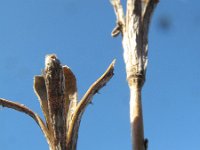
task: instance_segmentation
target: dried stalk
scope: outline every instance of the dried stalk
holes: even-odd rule
[[[19,103],[10,101],[2,98],[0,98],[0,105],[3,107],[11,108],[20,112],[22,112],[28,115],[34,119],[35,121],[39,126],[43,132],[44,135],[47,140],[48,144],[51,145],[51,138],[49,134],[48,129],[43,121],[39,116],[39,115],[34,112],[30,109],[24,105]]]
[[[78,132],[78,130],[82,115],[84,112],[86,108],[91,102],[93,97],[102,87],[106,85],[107,82],[111,79],[114,74],[113,71],[114,69],[115,59],[110,65],[103,75],[92,84],[83,97],[78,104],[74,113],[70,126],[68,131],[68,135],[67,135],[69,140],[68,141],[67,145],[69,150],[75,150],[76,148],[76,143]]]
[[[94,82],[88,90],[83,97],[79,103],[77,97],[77,93],[76,78],[70,68],[66,66],[61,66],[60,62],[55,55],[47,55],[45,62],[45,68],[43,74],[40,76],[35,76],[34,81],[34,88],[35,92],[38,97],[40,104],[42,110],[44,114],[46,125],[42,120],[37,114],[28,108],[21,104],[3,99],[0,99],[0,105],[4,107],[8,107],[27,114],[33,118],[40,127],[44,134],[47,141],[49,145],[49,150],[76,150],[79,126],[81,121],[81,118],[88,104],[90,104],[94,95],[112,78],[114,69],[114,65],[115,61],[113,61],[106,71],[99,79]]]
[[[146,73],[148,58],[147,60],[148,48],[148,33],[149,25],[151,18],[153,12],[159,0],[127,0],[127,5],[126,16],[124,16],[123,9],[120,0],[111,0],[111,4],[113,5],[117,20],[117,24],[111,34],[114,38],[121,33],[122,37],[122,43],[124,51],[124,59],[126,67],[127,79],[129,85],[130,91],[130,112],[131,132],[132,138],[133,150],[147,150],[147,140],[144,139],[143,118],[142,114],[142,110],[141,93],[142,87],[145,81],[145,77]]]

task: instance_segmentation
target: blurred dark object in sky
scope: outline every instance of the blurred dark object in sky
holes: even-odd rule
[[[159,31],[168,31],[169,33],[170,28],[171,30],[172,20],[169,15],[160,15],[158,18],[157,22],[157,26]]]

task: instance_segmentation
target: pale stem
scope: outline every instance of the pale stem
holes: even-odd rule
[[[136,84],[132,84],[130,87],[130,117],[131,129],[132,145],[134,150],[145,150],[144,143],[144,134],[143,123],[142,106],[141,91],[141,87],[139,87],[137,83]]]

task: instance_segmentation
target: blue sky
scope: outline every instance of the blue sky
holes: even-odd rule
[[[99,94],[94,97],[94,104],[89,106],[83,117],[78,142],[78,150],[131,150],[129,120],[129,90],[127,85],[122,54],[121,37],[114,39],[109,35],[115,25],[115,16],[113,10],[108,0],[85,1],[77,0],[0,0],[0,49],[1,53],[0,66],[0,97],[19,102],[24,104],[42,116],[38,100],[33,91],[33,76],[40,74],[44,64],[44,58],[46,54],[56,53],[63,64],[67,64],[73,71],[76,75],[78,84],[79,98],[80,99],[89,86],[102,74],[114,58],[116,58],[115,75],[108,85],[101,90]],[[200,48],[199,44],[200,24],[200,2],[196,0],[191,1],[187,0],[160,0],[152,20],[149,36],[149,61],[146,81],[143,91],[143,106],[144,116],[145,136],[149,138],[149,150],[196,150],[200,149],[199,141],[200,137],[200,113],[199,109],[200,103]],[[0,149],[5,150],[9,150],[18,149],[22,150],[49,149],[44,137],[39,128],[33,120],[25,115],[9,109],[0,108]]]

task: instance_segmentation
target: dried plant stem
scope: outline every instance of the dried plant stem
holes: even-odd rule
[[[38,97],[45,119],[46,123],[34,112],[28,108],[21,104],[0,98],[0,105],[4,107],[8,107],[27,114],[33,118],[40,127],[44,134],[47,141],[49,145],[49,150],[76,150],[78,135],[79,126],[81,121],[81,118],[88,104],[90,104],[95,94],[112,78],[114,69],[114,60],[102,76],[94,82],[85,94],[82,99],[78,103],[77,97],[77,93],[76,78],[70,68],[66,66],[61,66],[60,62],[54,54],[46,56],[45,65],[45,69],[42,75],[38,76],[35,76],[34,83],[34,88],[35,92]]]
[[[130,115],[131,131],[133,147],[134,150],[145,150],[144,139],[144,133],[142,109],[142,105],[141,90],[142,90],[141,85],[137,84],[140,82],[138,81],[133,81],[133,83],[129,86],[130,88]]]
[[[127,4],[126,17],[124,14],[122,6],[120,0],[111,0],[111,5],[112,3],[116,16],[117,24],[111,34],[114,38],[121,33],[122,37],[122,43],[124,51],[123,55],[126,67],[127,80],[129,85],[130,91],[130,118],[131,126],[132,132],[131,130],[133,150],[146,150],[147,146],[147,142],[144,138],[143,119],[142,110],[141,93],[142,87],[145,81],[145,78],[148,60],[147,58],[148,52],[148,33],[149,25],[153,11],[155,7],[159,0],[127,0]]]
[[[114,74],[113,72],[114,70],[115,59],[110,65],[103,75],[92,84],[83,97],[78,104],[75,110],[70,126],[68,132],[68,136],[67,134],[68,139],[69,139],[67,143],[68,149],[73,150],[77,149],[76,148],[76,142],[78,134],[79,125],[81,120],[81,118],[86,108],[91,102],[93,97],[102,87],[106,85],[107,82],[111,79]]]
[[[39,126],[43,132],[43,135],[44,133],[46,139],[47,139],[48,144],[51,145],[51,139],[47,128],[45,124],[41,118],[35,113],[30,109],[24,105],[22,104],[20,104],[16,102],[12,102],[12,101],[1,98],[0,99],[0,105],[4,107],[11,108],[20,112],[22,112],[28,115],[34,119],[35,121]]]

